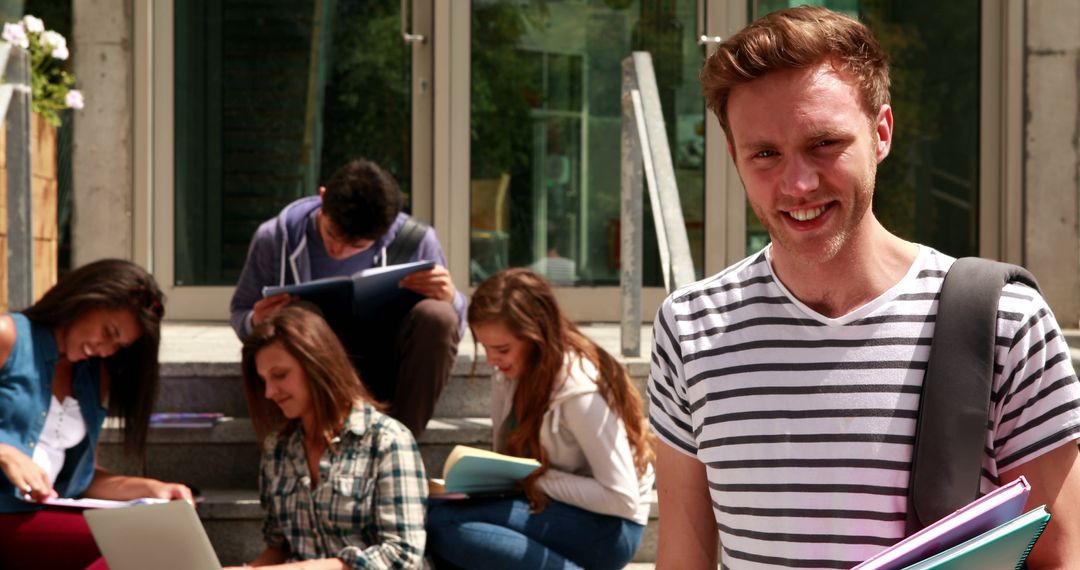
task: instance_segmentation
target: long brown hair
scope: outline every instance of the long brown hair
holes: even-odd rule
[[[160,325],[164,312],[164,297],[153,277],[141,267],[129,261],[117,259],[102,259],[75,269],[65,275],[34,304],[22,313],[33,322],[54,328],[70,326],[87,311],[95,309],[131,310],[141,330],[141,334],[133,343],[103,360],[109,376],[108,415],[123,418],[123,437],[126,451],[141,459],[144,455],[149,419],[156,397],[160,376],[159,359]]]
[[[563,314],[549,285],[542,277],[527,269],[515,268],[494,274],[478,286],[471,298],[468,311],[468,321],[471,327],[490,322],[501,322],[515,337],[531,344],[530,359],[517,383],[513,399],[513,411],[517,424],[506,436],[507,449],[512,455],[523,456],[530,455],[541,462],[541,468],[524,482],[524,487],[531,503],[540,510],[547,504],[547,497],[535,487],[535,480],[548,468],[548,461],[540,444],[540,428],[567,354],[574,353],[592,363],[598,371],[596,382],[600,394],[624,424],[633,453],[635,466],[639,475],[645,472],[654,455],[652,436],[647,427],[641,397],[625,368],[613,357],[588,338]]]
[[[889,103],[890,76],[888,58],[868,28],[856,20],[819,6],[800,6],[771,13],[755,21],[720,44],[716,52],[707,59],[700,74],[700,79],[707,106],[716,114],[730,145],[735,146],[727,115],[727,102],[733,88],[779,70],[808,68],[832,59],[839,71],[847,72],[860,91],[863,112],[874,121],[882,105]]]
[[[288,306],[255,327],[243,345],[242,354],[242,374],[246,400],[254,427],[260,443],[271,433],[290,434],[299,424],[298,420],[288,421],[276,404],[265,397],[265,381],[257,372],[255,358],[261,350],[276,342],[298,361],[308,381],[316,428],[314,436],[320,435],[328,445],[336,435],[353,404],[358,401],[364,401],[379,409],[353,368],[341,343],[321,316],[300,306]]]

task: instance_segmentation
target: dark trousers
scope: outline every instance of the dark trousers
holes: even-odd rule
[[[364,384],[376,400],[389,405],[388,415],[402,422],[418,439],[433,415],[436,402],[450,376],[457,353],[460,336],[458,330],[458,316],[451,303],[426,298],[414,303],[393,304],[380,311],[377,315],[344,331],[336,327],[348,353]]]

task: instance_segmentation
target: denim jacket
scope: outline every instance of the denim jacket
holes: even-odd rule
[[[59,359],[58,349],[50,327],[36,324],[20,313],[11,313],[16,329],[16,339],[10,354],[0,370],[0,443],[7,444],[32,457],[34,448],[38,443],[51,401],[53,376]],[[72,392],[79,403],[87,430],[87,437],[66,453],[63,467],[53,487],[61,497],[77,497],[83,493],[93,478],[96,462],[95,453],[106,411],[101,402],[100,379],[101,361],[96,357],[75,364],[72,370]],[[27,511],[38,507],[20,500],[19,493],[0,471],[0,513]]]

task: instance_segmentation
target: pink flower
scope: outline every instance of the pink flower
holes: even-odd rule
[[[5,41],[24,49],[29,48],[29,40],[25,30],[21,23],[4,23],[3,31],[0,36]]]
[[[77,110],[84,108],[84,98],[80,90],[70,89],[65,97],[65,104],[69,107]]]

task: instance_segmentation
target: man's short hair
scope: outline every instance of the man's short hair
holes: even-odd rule
[[[365,159],[355,159],[340,167],[326,183],[322,203],[322,211],[344,235],[351,239],[376,240],[387,232],[402,208],[403,196],[395,179],[375,163]]]
[[[727,103],[732,89],[762,77],[773,71],[808,68],[829,60],[833,61],[837,70],[848,74],[860,90],[864,113],[873,120],[882,106],[889,103],[890,84],[888,58],[868,28],[856,20],[821,7],[801,6],[771,13],[757,20],[723,42],[707,60],[700,75],[707,107],[715,113],[730,143],[734,144],[727,115]]]

